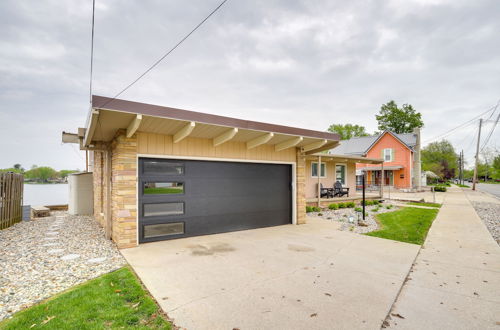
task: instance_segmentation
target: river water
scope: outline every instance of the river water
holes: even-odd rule
[[[68,204],[69,194],[68,188],[68,184],[24,184],[24,193],[23,204],[26,205],[38,206],[39,205],[49,205]]]

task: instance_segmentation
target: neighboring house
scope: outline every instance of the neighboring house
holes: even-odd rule
[[[361,156],[369,158],[381,158],[384,160],[383,165],[377,165],[357,164],[357,185],[360,186],[361,175],[364,171],[366,174],[366,184],[370,186],[379,186],[383,182],[385,186],[390,186],[402,189],[407,189],[421,186],[420,161],[419,130],[415,130],[415,133],[397,134],[390,131],[386,131],[379,135],[373,136],[353,138],[349,140],[341,141],[340,145],[330,151],[331,153],[354,156]]]
[[[104,97],[93,96],[91,109],[85,128],[79,128],[77,134],[63,132],[63,142],[80,144],[80,148],[91,152],[94,188],[94,216],[104,228],[107,236],[112,238],[120,248],[134,247],[138,243],[288,224],[301,224],[306,222],[305,206],[308,184],[316,187],[317,180],[311,181],[314,171],[310,169],[315,158],[339,144],[338,134],[244,120]],[[347,186],[355,183],[355,169],[352,157],[340,157],[335,162],[335,168],[330,160],[318,171],[332,183],[334,178],[341,179]]]
[[[370,158],[362,156],[331,154],[315,154],[306,157],[306,197],[308,202],[314,205],[318,204],[318,196],[322,195],[318,188],[333,188],[336,182],[340,182],[343,188],[348,188],[348,194],[340,197],[352,199],[359,197],[356,191],[356,169],[358,165],[380,164],[384,161],[379,157]],[[331,203],[331,199],[327,198],[321,200],[322,206]]]

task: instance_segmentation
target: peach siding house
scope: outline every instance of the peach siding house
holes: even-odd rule
[[[340,154],[362,156],[370,158],[382,158],[384,161],[383,165],[384,173],[383,177],[385,186],[390,186],[401,189],[409,189],[415,186],[414,178],[415,154],[417,150],[418,132],[403,134],[398,134],[388,131],[386,131],[381,134],[376,136],[360,137],[342,141],[340,145],[330,152]],[[366,181],[368,186],[379,186],[382,181],[382,166],[378,165],[362,164],[356,164],[358,186],[362,172],[366,172]]]

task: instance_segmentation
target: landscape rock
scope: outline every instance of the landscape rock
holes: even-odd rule
[[[0,320],[7,318],[16,312],[44,300],[73,286],[117,269],[123,267],[126,263],[113,242],[105,238],[103,229],[97,224],[91,216],[73,216],[61,211],[55,211],[48,217],[18,223],[9,228],[0,231]],[[48,234],[54,232],[57,226],[57,234]]]

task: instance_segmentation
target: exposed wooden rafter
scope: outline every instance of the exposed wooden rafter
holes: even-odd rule
[[[135,118],[132,120],[127,129],[127,133],[126,134],[127,138],[128,138],[132,137],[139,128],[142,120],[142,116],[141,114],[137,114]]]
[[[329,150],[338,146],[339,142],[337,141],[326,141],[328,142],[324,144],[320,147],[312,149],[308,151],[304,151],[302,152],[306,155],[309,155],[325,151]]]
[[[214,138],[213,139],[213,145],[214,147],[222,144],[230,140],[237,134],[238,130],[238,128],[233,128],[229,130]]]
[[[297,145],[303,140],[303,137],[299,136],[286,141],[280,143],[275,145],[275,151],[279,151],[284,150]]]
[[[181,129],[178,132],[174,134],[173,138],[173,142],[176,143],[180,142],[180,141],[189,136],[195,127],[196,126],[195,122],[192,121],[189,123]]]
[[[247,149],[251,149],[259,146],[264,144],[268,142],[273,138],[274,134],[275,133],[270,132],[266,134],[265,134],[246,142]]]
[[[301,148],[303,152],[309,152],[307,151],[314,150],[320,148],[325,145],[328,141],[325,139],[308,144]]]

